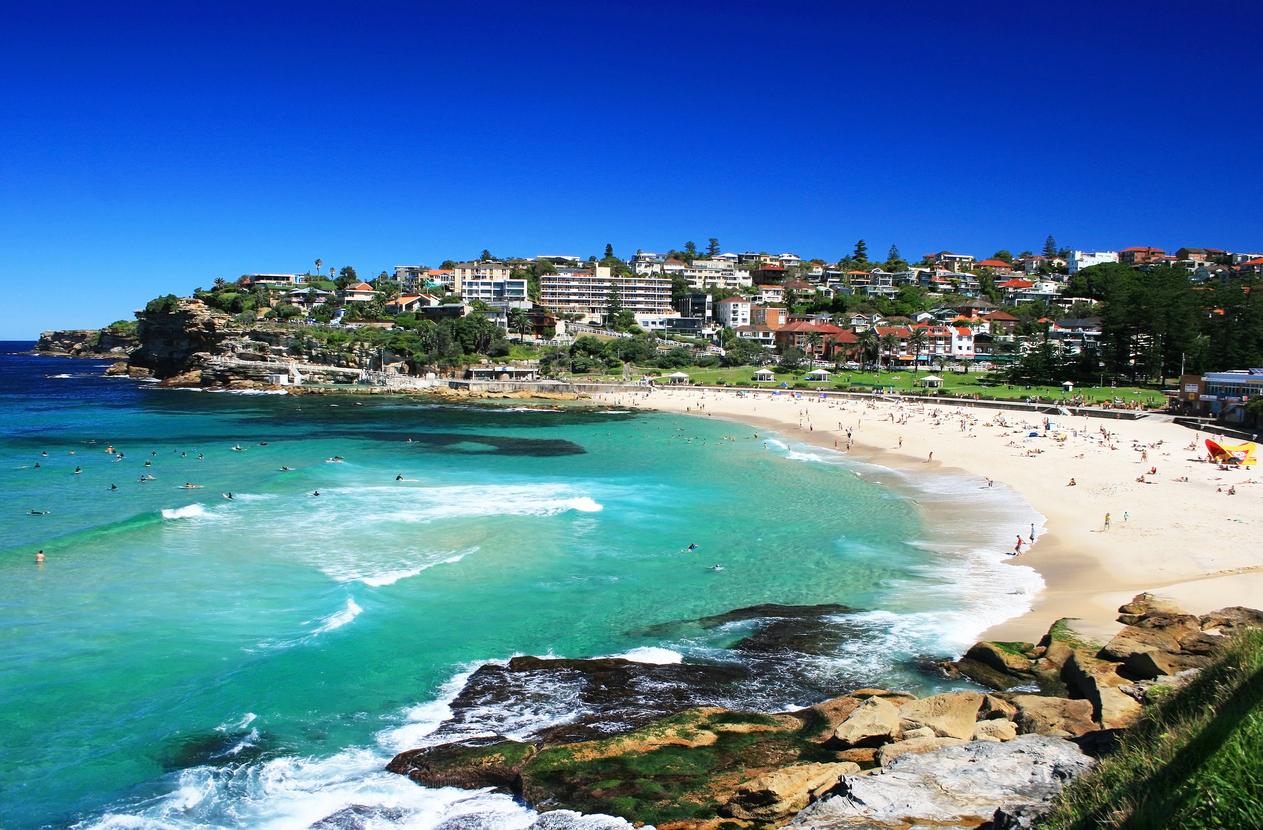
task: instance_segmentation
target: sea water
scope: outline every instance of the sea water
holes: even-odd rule
[[[763,603],[842,604],[862,610],[849,621],[866,632],[818,661],[816,690],[888,685],[923,692],[951,687],[916,665],[960,653],[985,627],[1026,610],[1041,584],[1034,571],[1002,562],[1009,538],[1041,519],[1007,489],[964,478],[912,478],[731,422],[597,405],[550,408],[438,402],[427,398],[220,394],[172,390],[104,374],[106,362],[0,355],[0,827],[305,827],[337,813],[345,826],[434,828],[454,817],[476,815],[480,826],[516,830],[535,819],[528,808],[503,795],[423,788],[383,770],[393,753],[424,745],[469,671],[520,654],[578,657],[617,655],[648,662],[720,659],[739,629],[662,639],[645,629]],[[487,711],[487,732],[520,736],[577,714],[556,696],[511,713]],[[764,705],[809,706],[821,695],[769,678]],[[605,819],[570,817],[575,826],[607,826]]]

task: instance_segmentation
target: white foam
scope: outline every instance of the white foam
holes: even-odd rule
[[[320,624],[317,628],[313,629],[312,634],[319,634],[334,630],[352,622],[363,610],[352,598],[348,597],[345,608],[319,620]]]
[[[173,509],[163,509],[161,512],[163,519],[182,519],[206,516],[206,510],[200,502],[182,507]]]
[[[657,647],[639,647],[613,656],[635,662],[661,665],[682,663],[683,655],[679,652],[669,649]]]
[[[415,576],[435,566],[456,563],[481,549],[476,545],[454,553],[410,552],[405,554],[403,559],[384,562],[380,560],[381,553],[375,551],[367,552],[352,552],[346,559],[328,563],[321,567],[322,572],[339,582],[357,581],[372,587],[384,587]],[[419,556],[423,561],[415,561]]]

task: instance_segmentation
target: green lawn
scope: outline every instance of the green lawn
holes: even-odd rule
[[[782,384],[805,384],[809,389],[867,391],[875,385],[900,392],[908,392],[923,389],[914,383],[914,374],[909,371],[880,372],[842,372],[834,374],[825,382],[805,381],[802,370],[795,373],[777,373],[774,382],[755,383],[750,379],[758,367],[747,367],[703,369],[691,366],[682,369],[695,384],[747,384],[753,387],[780,388]],[[919,371],[915,377],[933,374],[944,378],[942,393],[957,395],[979,394],[985,398],[1008,400],[1023,400],[1038,395],[1045,400],[1061,400],[1064,396],[1061,386],[1012,386],[1004,383],[984,384],[981,374],[945,373]],[[1117,398],[1128,403],[1135,401],[1157,408],[1165,405],[1166,397],[1152,389],[1122,386],[1108,387],[1075,387],[1075,393],[1085,395],[1089,403],[1103,403]],[[579,382],[622,382],[621,373],[564,374],[563,377]],[[631,378],[638,379],[645,375],[668,375],[673,370],[646,370],[634,369]]]

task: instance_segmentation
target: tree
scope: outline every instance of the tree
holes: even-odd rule
[[[991,258],[995,260],[1002,261],[1010,265],[1012,265],[1014,261],[1014,256],[1007,250],[1002,250],[995,253]]]
[[[823,337],[819,331],[812,331],[807,333],[806,337],[806,341],[809,347],[807,351],[811,355],[812,359],[816,359],[820,354]]]
[[[605,320],[607,326],[612,326],[618,319],[624,309],[621,299],[621,293],[617,279],[613,279],[610,284],[610,288],[606,300],[607,309]]]
[[[799,369],[806,355],[802,349],[794,346],[785,346],[782,349],[779,361],[779,366],[784,369],[791,371]]]
[[[914,375],[919,367],[919,355],[925,350],[929,339],[927,331],[923,328],[913,328],[909,337],[909,345],[914,349]]]
[[[691,265],[698,257],[698,252],[695,243],[688,241],[685,246],[684,252],[687,262]]]
[[[480,253],[479,261],[484,262],[492,261],[493,258],[489,250],[485,249]]]
[[[508,320],[510,330],[516,330],[521,338],[524,338],[526,331],[531,325],[530,315],[525,309],[519,308],[513,308],[509,311]]]
[[[861,332],[857,337],[857,344],[865,360],[871,352],[875,363],[877,360],[877,352],[880,344],[878,335],[874,329],[868,328]]]
[[[707,251],[707,259],[713,259],[719,255],[721,251],[718,239],[716,238],[710,238],[708,242]]]
[[[349,265],[342,268],[338,273],[338,277],[336,281],[338,288],[344,289],[359,282],[355,269]]]
[[[1058,253],[1058,249],[1054,237],[1050,234],[1046,239],[1043,249],[1043,254],[1050,259],[1056,257]]]
[[[867,262],[867,247],[864,239],[857,240],[851,259],[857,262]]]
[[[316,273],[319,274],[323,272],[321,270],[322,266],[322,260],[318,257],[314,262],[316,269]]]
[[[898,347],[898,339],[893,332],[885,334],[881,338],[881,344],[887,356],[887,370],[895,358],[895,353]]]
[[[227,285],[226,281],[222,278],[216,278],[213,282],[214,289],[219,290],[223,289]]]
[[[896,245],[892,244],[889,249],[888,254],[888,261],[892,261],[901,260],[902,258]]]
[[[607,243],[605,247],[605,251],[604,258],[610,258],[614,256],[612,244]]]

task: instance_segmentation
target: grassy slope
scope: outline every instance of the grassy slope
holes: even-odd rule
[[[1096,770],[1067,787],[1059,797],[1056,809],[1037,826],[1049,830],[1086,830],[1090,828],[1178,829],[1263,827],[1263,630],[1240,633],[1225,657],[1182,690],[1168,695],[1125,734],[1120,751],[1103,761]]]

